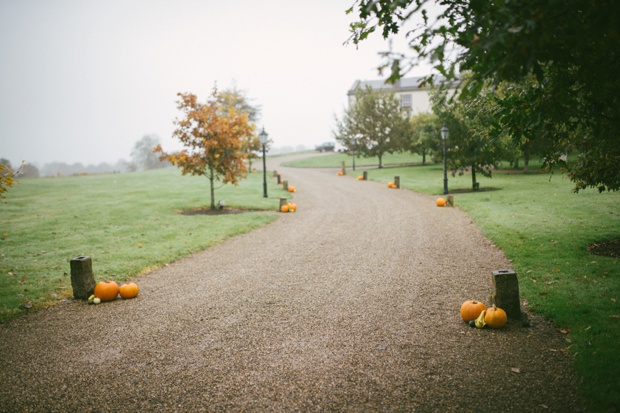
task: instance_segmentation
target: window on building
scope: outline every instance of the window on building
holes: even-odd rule
[[[410,94],[402,94],[401,97],[401,107],[404,109],[411,109],[412,107],[412,95]]]

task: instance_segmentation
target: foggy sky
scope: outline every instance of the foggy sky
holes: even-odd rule
[[[178,143],[172,140],[173,120],[181,114],[176,108],[177,92],[193,92],[204,103],[216,81],[220,90],[235,85],[263,109],[259,127],[264,126],[276,146],[314,145],[331,139],[335,114],[340,116],[346,104],[346,92],[356,79],[380,79],[376,69],[382,62],[377,52],[388,50],[388,44],[378,36],[358,46],[342,44],[349,38],[348,25],[354,18],[344,13],[354,0],[247,0],[55,0],[0,0],[0,157],[8,158],[15,166],[23,160],[41,165],[53,161],[90,164],[128,159],[134,143],[146,134],[159,135],[165,150],[179,149]]]

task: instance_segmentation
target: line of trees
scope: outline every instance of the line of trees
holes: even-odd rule
[[[508,137],[527,159],[533,153],[541,153],[548,168],[561,167],[575,184],[575,192],[592,186],[601,192],[620,190],[620,77],[620,57],[618,21],[620,2],[604,0],[597,1],[567,0],[560,2],[534,2],[523,0],[492,2],[443,1],[439,6],[429,0],[358,0],[347,12],[355,16],[355,21],[350,25],[352,42],[359,43],[376,31],[386,38],[396,35],[407,37],[411,53],[386,53],[383,68],[390,71],[389,81],[394,82],[422,62],[428,63],[449,80],[462,79],[459,89],[459,103],[454,103],[454,112],[469,113],[473,110],[479,123],[466,131],[471,139],[497,143]],[[432,82],[435,75],[429,75],[425,81]],[[474,145],[480,151],[487,148]],[[465,105],[463,112],[458,105]]]
[[[481,93],[473,99],[449,99],[449,91],[436,88],[431,93],[432,113],[422,113],[411,116],[410,112],[401,108],[401,102],[392,90],[374,90],[369,87],[359,89],[356,93],[355,104],[344,111],[342,118],[336,117],[335,139],[353,156],[378,157],[378,168],[383,168],[383,157],[384,153],[405,152],[417,153],[422,156],[422,163],[443,161],[443,144],[441,140],[441,128],[445,125],[451,131],[447,146],[447,164],[453,175],[470,172],[472,180],[472,190],[479,190],[478,175],[491,177],[494,168],[499,167],[502,162],[509,162],[514,168],[519,168],[519,158],[524,160],[523,170],[528,171],[530,157],[544,156],[546,152],[545,141],[541,139],[533,139],[535,128],[522,129],[521,139],[515,140],[496,117],[503,111],[502,101],[516,85],[501,84],[492,92]]]

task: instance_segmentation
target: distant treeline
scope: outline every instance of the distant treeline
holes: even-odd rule
[[[28,178],[66,176],[72,176],[92,174],[132,172],[141,169],[134,163],[122,159],[113,164],[104,162],[95,165],[93,164],[86,165],[79,163],[68,164],[63,162],[57,162],[47,163],[42,167],[37,167],[36,165],[28,163],[22,164],[19,173],[18,178]],[[12,165],[11,162],[4,158],[0,158],[0,164],[3,164],[16,171],[20,168],[20,165]],[[161,168],[170,164],[165,163],[161,163]]]

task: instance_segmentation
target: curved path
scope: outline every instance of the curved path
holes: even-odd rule
[[[434,198],[403,190],[388,189],[385,185],[336,176],[336,170],[277,168],[297,189],[298,213],[281,215],[274,223],[179,261],[140,278],[141,294],[137,299],[96,306],[73,301],[0,326],[0,411],[187,411],[348,411],[485,412],[582,411],[566,355],[561,350],[567,345],[562,336],[549,325],[533,316],[530,328],[513,323],[498,331],[472,329],[460,320],[458,308],[466,298],[488,299],[492,270],[511,267],[501,252],[492,246],[459,208],[436,208]]]

